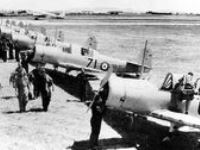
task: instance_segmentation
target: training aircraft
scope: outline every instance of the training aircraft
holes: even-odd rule
[[[33,12],[32,14],[34,18],[34,20],[49,19],[64,19],[65,17],[65,12],[64,12],[60,14],[56,14],[48,12],[42,11],[36,11],[38,12]]]
[[[73,70],[79,70],[83,69],[87,72],[98,72],[107,71],[111,64],[114,69],[115,73],[120,76],[124,76],[139,77],[143,72],[148,73],[152,69],[151,62],[152,56],[151,52],[147,47],[147,40],[145,44],[145,48],[141,51],[142,55],[141,62],[135,63],[110,57],[100,54],[97,50],[97,42],[95,37],[90,37],[87,41],[87,45],[83,46],[57,41],[54,43],[47,43],[48,39],[45,35],[33,32],[37,34],[33,34],[30,32],[24,33],[13,31],[13,28],[5,27],[9,30],[9,34],[14,44],[20,51],[25,50],[31,50],[33,51],[31,55],[29,54],[31,62],[42,63],[47,63],[67,69],[66,72]],[[3,31],[2,28],[1,31],[6,33],[8,32]]]
[[[175,85],[178,80],[180,76],[169,73],[166,77],[161,88],[159,88],[154,85],[149,81],[141,79],[130,79],[118,77],[115,74],[107,73],[111,75],[107,75],[102,81],[99,89],[96,95],[100,94],[101,98],[106,101],[105,105],[110,108],[113,109],[129,113],[137,114],[137,115],[145,117],[148,121],[156,123],[163,126],[163,122],[167,122],[167,126],[169,126],[169,132],[173,132],[178,130],[184,132],[189,132],[200,131],[200,117],[199,119],[200,111],[200,105],[199,101],[196,97],[192,100],[187,114],[175,111],[170,108],[174,105],[173,102],[172,94],[169,90]],[[186,100],[178,101],[177,107],[184,112],[186,105]],[[91,108],[96,98],[94,98],[89,107]],[[198,82],[198,92],[200,86]],[[104,93],[103,96],[98,92]],[[190,128],[184,128],[188,126]],[[197,81],[200,82],[199,78]]]
[[[14,46],[21,51],[29,49],[33,49],[33,48],[35,45],[36,44],[46,45],[48,37],[43,34],[39,32],[35,32],[30,30],[25,30],[25,29],[18,26],[0,26],[0,32],[1,38],[5,38],[6,39],[13,42]]]
[[[147,43],[146,41],[145,47],[142,51],[143,57],[142,56],[142,61],[139,63],[135,63],[110,57],[99,53],[99,52],[89,47],[85,48],[75,44],[66,44],[62,45],[62,44],[55,46],[47,46],[36,44],[35,47],[32,52],[32,53],[27,54],[29,55],[29,60],[32,62],[38,63],[51,64],[55,66],[61,67],[66,69],[66,72],[73,70],[79,70],[83,69],[87,72],[100,72],[107,71],[110,65],[111,66],[113,67],[113,71],[118,75],[122,76],[126,76],[130,75],[135,76],[139,76],[142,72],[147,73],[152,69],[151,65],[151,61],[152,57],[151,52],[147,47]]]

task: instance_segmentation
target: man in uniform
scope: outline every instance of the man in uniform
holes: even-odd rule
[[[26,53],[21,53],[20,57],[21,55],[21,64],[22,66],[26,71],[27,74],[29,72],[29,68],[28,64],[27,57]]]
[[[14,73],[12,73],[10,78],[10,82],[13,82],[13,87],[16,89],[18,97],[19,105],[20,112],[25,112],[26,110],[26,105],[28,101],[29,84],[29,83],[26,71],[25,70],[20,63],[18,63],[18,67],[15,69]]]
[[[13,40],[9,40],[8,46],[9,48],[9,59],[14,59],[14,45],[12,41]]]
[[[90,147],[93,149],[95,149],[96,146],[98,146],[98,140],[101,128],[101,124],[103,116],[105,113],[106,109],[105,105],[107,96],[108,96],[108,84],[107,82],[103,88],[105,90],[101,90],[98,94],[98,95],[95,96],[94,102],[91,108],[92,110],[92,116],[90,121],[91,125],[90,143]]]
[[[2,58],[4,62],[7,62],[7,54],[9,50],[8,44],[8,40],[6,38],[2,38]]]
[[[88,81],[86,75],[85,74],[85,70],[83,69],[81,69],[81,73],[79,74],[78,78],[80,78],[80,98],[81,102],[84,102],[86,100],[87,96],[87,92],[88,88],[87,90],[88,85]]]
[[[184,111],[179,109],[176,110],[179,110],[179,112],[184,112],[182,113],[188,114],[188,110],[190,105],[191,100],[193,100],[195,92],[194,84],[193,79],[193,74],[192,72],[188,72],[188,74],[183,76],[175,86],[175,87],[172,91],[172,102],[174,103],[173,105],[177,108],[178,108],[178,103],[182,103],[184,99],[185,101],[185,109]]]
[[[195,90],[193,78],[193,74],[194,73],[190,72],[188,74],[183,77],[183,96],[182,100],[186,99],[185,112],[183,113],[188,114],[188,110],[192,99],[193,100],[194,98]]]
[[[44,111],[48,111],[48,107],[51,99],[51,94],[52,92],[51,87],[53,87],[53,83],[52,78],[48,75],[46,74],[44,66],[43,66],[39,64],[36,69],[32,70],[32,72],[30,73],[32,77],[31,76],[34,87],[34,94],[37,98],[41,93],[42,101],[43,109]]]

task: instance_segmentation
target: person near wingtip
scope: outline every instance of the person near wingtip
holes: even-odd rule
[[[185,101],[185,110],[181,110],[180,112],[182,112],[186,114],[188,114],[189,107],[192,100],[194,99],[195,89],[193,78],[194,74],[191,72],[187,72],[189,73],[183,76],[183,77],[179,79],[178,83],[176,84],[174,90],[173,88],[173,93],[175,93],[176,94],[174,98],[175,98],[176,103],[176,107],[178,107],[178,103],[180,102],[182,103],[184,99]]]

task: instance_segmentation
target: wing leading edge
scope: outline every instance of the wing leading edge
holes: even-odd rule
[[[155,117],[155,118],[168,121],[177,125],[182,126],[187,126],[200,129],[200,119],[196,117],[189,115],[184,114],[182,113],[178,113],[167,110],[163,110],[165,109],[161,110],[153,111],[149,116]]]

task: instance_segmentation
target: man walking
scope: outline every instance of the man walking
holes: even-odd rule
[[[52,78],[48,75],[46,74],[44,66],[42,66],[39,64],[36,69],[32,70],[30,74],[31,74],[32,81],[34,86],[34,93],[37,98],[40,94],[42,98],[43,111],[48,111],[48,108],[51,98],[52,91],[51,88],[53,86],[53,82]]]
[[[28,101],[28,95],[29,87],[29,83],[26,71],[25,70],[19,62],[18,65],[18,66],[14,72],[14,73],[11,74],[10,81],[11,82],[13,83],[13,87],[16,89],[17,93],[18,100],[19,104],[19,108],[20,112],[25,112],[26,110],[26,105]]]

